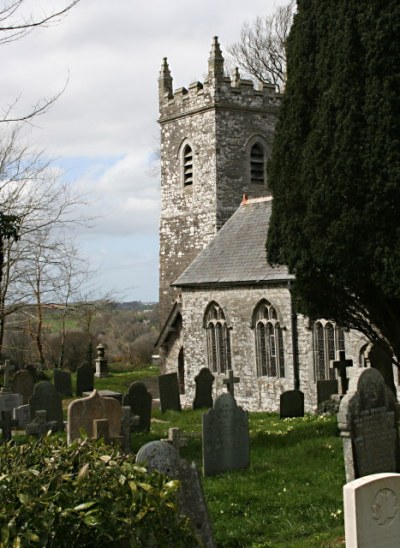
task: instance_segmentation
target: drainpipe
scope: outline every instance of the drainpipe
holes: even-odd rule
[[[294,389],[299,390],[300,388],[299,366],[298,355],[298,341],[297,318],[297,314],[295,308],[292,292],[293,286],[293,282],[289,280],[288,285],[288,289],[290,294],[291,312],[291,319],[292,341],[293,369],[294,373]]]

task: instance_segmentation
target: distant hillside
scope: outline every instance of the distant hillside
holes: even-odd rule
[[[148,303],[144,303],[140,301],[129,301],[131,302],[113,303],[113,308],[119,310],[138,310],[151,309],[155,308],[158,304],[159,303],[152,302]]]

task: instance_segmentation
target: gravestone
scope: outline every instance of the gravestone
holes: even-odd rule
[[[345,485],[343,489],[346,548],[398,548],[400,544],[400,474],[392,473],[381,473],[367,476],[353,481]]]
[[[54,385],[58,393],[65,396],[72,396],[72,389],[71,376],[70,372],[58,369],[54,369]]]
[[[108,361],[106,357],[105,356],[105,346],[101,343],[96,347],[97,355],[95,362],[95,376],[100,378],[109,376],[108,375]]]
[[[23,402],[23,398],[20,394],[16,394],[9,392],[4,392],[0,391],[0,415],[3,411],[6,412],[12,412],[17,407],[21,406]]]
[[[280,418],[303,417],[304,415],[304,392],[295,389],[293,390],[283,392],[280,396]]]
[[[199,373],[195,377],[196,388],[195,391],[195,397],[193,403],[193,409],[204,408],[208,408],[212,407],[213,403],[212,392],[212,387],[215,377],[207,367],[201,369]]]
[[[370,368],[359,370],[351,380],[348,392],[341,401],[338,416],[338,424],[343,443],[346,477],[346,481],[349,482],[360,477],[381,472],[399,472],[399,439],[397,425],[398,421],[397,412],[397,405],[392,393],[386,386],[383,378],[377,370]]]
[[[172,445],[177,451],[179,455],[180,452],[180,448],[183,447],[187,446],[187,439],[181,436],[181,432],[179,427],[173,427],[168,429],[168,438],[163,439],[160,441],[164,441]]]
[[[149,432],[151,424],[152,398],[151,393],[147,391],[147,387],[144,383],[139,381],[131,384],[127,392],[123,397],[123,405],[130,407],[132,416],[139,416],[139,423],[132,425],[132,432]]]
[[[7,441],[10,441],[12,436],[12,415],[11,411],[2,411],[0,414],[0,425],[2,432],[2,437],[1,442],[3,443]]]
[[[171,373],[158,376],[159,388],[160,402],[161,412],[163,413],[168,410],[181,411],[181,404],[180,399],[178,377],[176,372]]]
[[[195,530],[199,536],[202,542],[202,546],[209,548],[215,548],[211,526],[200,478],[194,463],[190,464],[185,460],[180,458],[178,451],[171,445],[163,441],[154,441],[144,445],[137,453],[136,462],[141,465],[145,465],[150,471],[156,470],[172,478],[180,480],[179,499],[179,508],[180,514],[185,516],[190,519]]]
[[[330,400],[332,395],[338,394],[338,382],[335,378],[335,380],[319,380],[316,382],[317,394],[317,406],[326,401]]]
[[[203,473],[207,476],[230,470],[242,469],[248,467],[250,462],[249,445],[249,432],[248,413],[241,408],[237,406],[235,399],[229,393],[223,393],[216,400],[213,407],[206,412],[203,416]]]
[[[2,367],[3,375],[3,385],[1,389],[1,392],[11,392],[11,373],[14,369],[14,367],[11,363],[9,359],[6,359],[5,362],[4,366]]]
[[[337,370],[339,375],[340,381],[340,395],[342,396],[347,393],[349,380],[347,376],[347,367],[353,367],[353,360],[349,359],[346,359],[344,350],[340,350],[338,353],[338,359],[330,361],[330,367]]]
[[[31,419],[30,414],[30,408],[29,404],[24,404],[13,409],[13,418],[16,424],[17,429],[18,428],[25,429],[26,425],[30,423]]]
[[[224,379],[223,378],[223,382],[227,387],[228,392],[233,398],[234,396],[234,386],[235,384],[240,382],[240,378],[239,377],[235,377],[232,369],[231,369],[229,370],[228,371],[228,377]]]
[[[22,395],[23,399],[23,405],[28,404],[29,399],[33,393],[34,385],[34,378],[33,374],[29,371],[25,369],[16,372],[13,378],[12,383],[12,389],[13,393]]]
[[[41,381],[35,385],[34,390],[29,401],[31,416],[32,421],[33,420],[37,411],[45,410],[46,412],[48,422],[56,421],[56,427],[57,431],[63,431],[64,429],[62,403],[60,396],[54,386],[49,381]]]
[[[109,438],[113,440],[121,440],[121,427],[122,411],[121,404],[114,398],[101,397],[95,389],[91,395],[85,398],[78,399],[71,402],[68,408],[67,443],[69,444],[75,439],[80,437],[80,428],[85,431],[89,437],[94,437],[94,421],[100,419],[107,419],[109,424]]]
[[[83,392],[92,392],[94,388],[94,370],[92,366],[88,362],[84,362],[77,368],[76,385],[76,395],[81,396]]]
[[[57,421],[47,421],[47,412],[44,410],[39,410],[35,412],[35,416],[32,421],[25,426],[26,435],[30,435],[40,437],[46,434],[50,431],[53,432],[57,432],[58,428]]]

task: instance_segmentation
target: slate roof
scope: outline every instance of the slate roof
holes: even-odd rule
[[[271,213],[272,198],[260,198],[245,201],[220,230],[212,241],[196,258],[172,285],[181,287],[203,285],[229,285],[252,284],[259,282],[281,282],[294,279],[294,276],[289,274],[285,266],[272,267],[267,263],[265,245],[268,225]]]

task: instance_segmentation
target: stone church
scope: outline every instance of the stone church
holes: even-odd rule
[[[225,75],[224,62],[218,39],[214,37],[208,64],[207,80],[175,90],[167,59],[163,60],[159,81],[159,99],[161,135],[160,298],[161,332],[157,343],[164,372],[177,372],[182,393],[193,399],[195,386],[194,378],[202,367],[208,367],[215,377],[214,390],[216,395],[226,390],[223,381],[229,368],[241,379],[235,388],[235,397],[240,405],[249,410],[278,411],[281,392],[298,388],[304,392],[306,412],[315,411],[318,402],[337,390],[336,371],[329,367],[338,350],[344,350],[354,364],[352,371],[367,364],[367,343],[359,333],[344,330],[324,319],[313,322],[296,312],[292,302],[291,289],[294,278],[285,267],[271,267],[266,260],[265,244],[272,203],[266,171],[280,99],[271,84],[256,90],[252,81],[241,78],[237,68],[230,78]]]

